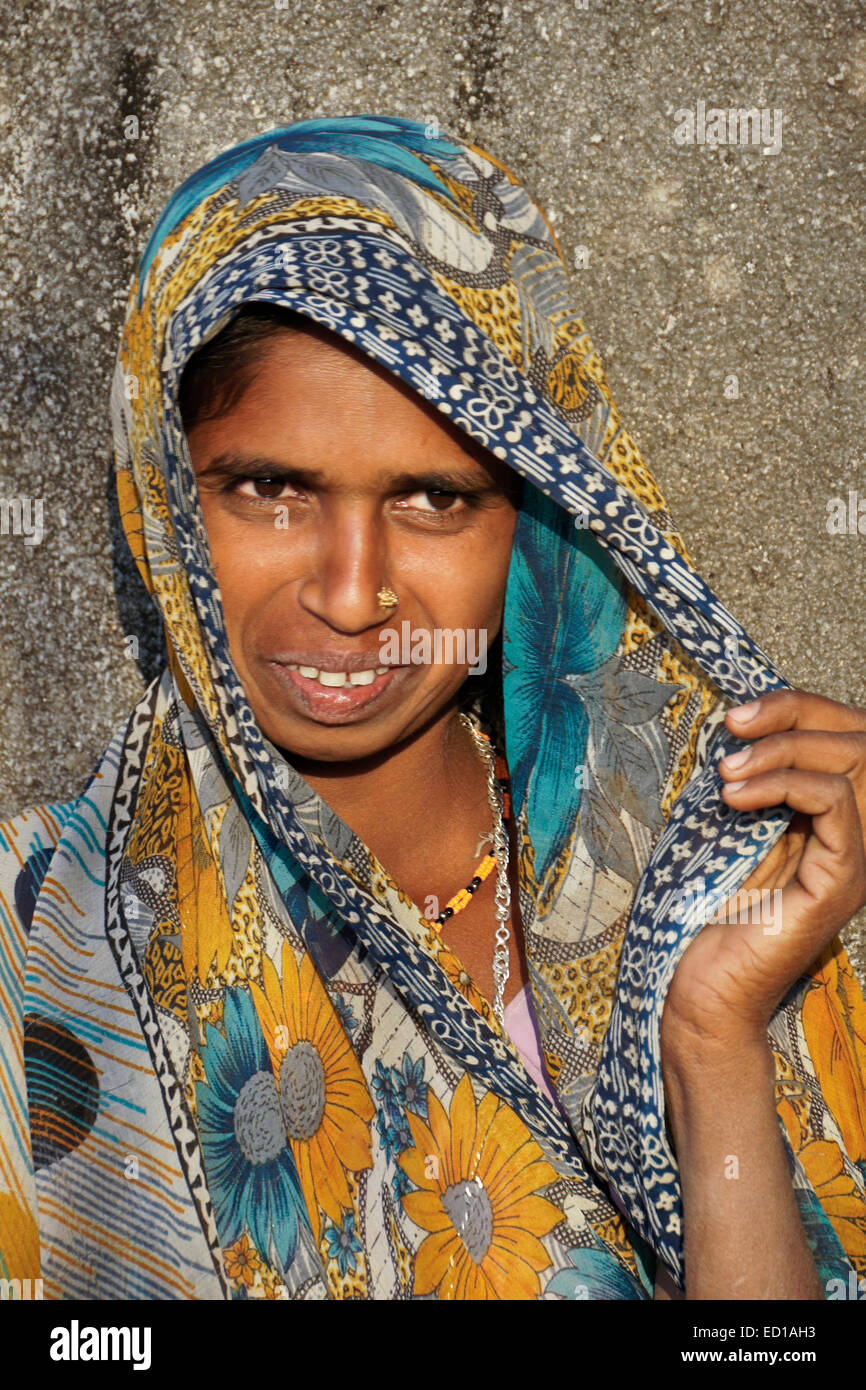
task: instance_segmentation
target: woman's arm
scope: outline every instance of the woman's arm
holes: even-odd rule
[[[668,1115],[681,1173],[687,1299],[822,1299],[823,1295],[798,1212],[775,1107],[773,1058],[765,1041],[732,1038],[728,1045],[703,1045],[685,1030],[679,1033],[672,1015],[663,1026],[663,1069]]]
[[[823,1294],[800,1219],[775,1108],[773,1062],[767,1038],[769,1022],[781,999],[866,900],[866,712],[800,690],[773,691],[748,707],[726,712],[727,726],[750,743],[746,754],[719,763],[724,801],[744,811],[787,803],[796,813],[783,837],[742,888],[689,944],[678,965],[667,996],[661,1027],[661,1054],[668,1115],[681,1174],[687,1298],[820,1299]],[[772,893],[772,916],[768,923],[759,892]]]

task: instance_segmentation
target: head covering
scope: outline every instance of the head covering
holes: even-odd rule
[[[155,227],[131,293],[111,398],[121,516],[131,549],[164,623],[169,666],[114,737],[81,799],[21,817],[3,830],[15,871],[7,948],[27,986],[10,1014],[11,1108],[30,1151],[5,1152],[5,1261],[61,1297],[648,1298],[658,1260],[683,1282],[681,1188],[664,1118],[658,1029],[667,988],[686,945],[786,830],[791,810],[740,812],[722,803],[716,762],[741,744],[722,725],[726,705],[787,684],[694,569],[659,490],[622,422],[576,306],[555,237],[543,213],[502,163],[470,144],[412,120],[361,117],[308,121],[249,140],[211,161],[178,189]],[[557,1104],[535,1083],[457,959],[368,849],[261,732],[233,666],[177,396],[188,358],[252,300],[289,306],[355,345],[526,479],[505,593],[502,673],[507,761],[519,838],[520,900],[535,1016]],[[839,945],[789,995],[771,1022],[779,1110],[795,1188],[822,1279],[866,1271],[864,1003]]]

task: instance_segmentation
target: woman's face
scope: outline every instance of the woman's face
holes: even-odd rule
[[[499,633],[516,514],[511,471],[454,429],[401,383],[348,346],[307,332],[280,334],[267,342],[248,388],[229,412],[191,427],[188,437],[232,655],[249,702],[267,738],[299,758],[335,762],[374,755],[425,726],[451,703],[475,658]],[[383,585],[395,590],[400,603],[385,611],[376,598]],[[423,633],[428,633],[432,657],[437,629],[441,634],[439,660],[424,660]],[[444,632],[464,631],[465,660],[457,639]],[[409,651],[397,649],[406,623]],[[298,668],[324,673],[326,683]]]

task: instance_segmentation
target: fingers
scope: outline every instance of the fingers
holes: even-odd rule
[[[861,836],[866,835],[866,732],[852,731],[842,732],[786,730],[766,735],[718,763],[719,774],[729,788],[745,780],[750,781],[760,774],[789,767],[800,771],[838,775],[847,778],[853,790],[860,819]]]
[[[835,918],[838,928],[866,902],[866,856],[864,852],[862,829],[853,787],[848,777],[838,774],[788,768],[777,768],[751,777],[745,782],[725,784],[721,792],[726,802],[740,810],[750,810],[783,804],[810,816],[812,833],[807,842],[797,870],[797,882],[805,893]]]
[[[775,1003],[866,901],[866,862],[857,807],[850,781],[845,776],[780,768],[755,777],[737,791],[728,784],[722,789],[725,800],[743,810],[784,803],[811,819],[812,832],[805,845],[794,879],[773,894],[735,895],[726,910],[727,922],[736,921],[742,937],[741,945],[749,947],[758,977]]]
[[[786,730],[759,737],[746,748],[721,760],[717,766],[724,780],[735,781],[766,771],[787,766],[803,770],[841,774],[848,776],[859,775],[866,779],[866,731],[831,732],[824,730],[799,731]]]
[[[849,706],[820,695],[797,689],[770,692],[742,706],[734,707],[726,712],[725,721],[729,730],[743,738],[753,738],[782,729],[815,729],[845,731],[866,731],[866,710],[855,706]]]

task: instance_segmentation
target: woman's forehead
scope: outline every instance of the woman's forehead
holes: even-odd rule
[[[492,484],[507,490],[520,486],[519,475],[399,378],[357,348],[314,323],[310,328],[281,331],[266,340],[249,372],[247,387],[229,410],[195,425],[188,434],[199,458],[221,459],[221,466],[241,470],[246,463],[263,462],[263,450],[277,451],[273,463],[308,468],[314,463],[324,470],[335,453],[352,456],[359,469],[366,463],[380,485],[391,486],[404,463],[458,467],[462,477],[452,480],[466,486]]]

